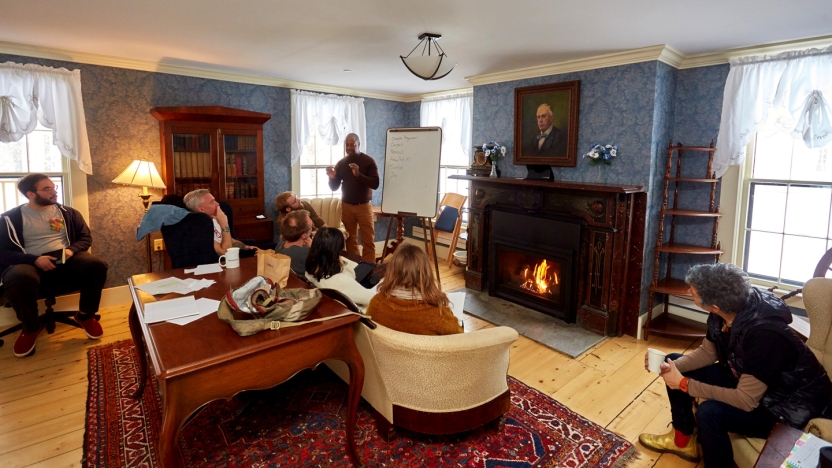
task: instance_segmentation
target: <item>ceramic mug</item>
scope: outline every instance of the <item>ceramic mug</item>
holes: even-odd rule
[[[225,255],[220,256],[219,260],[219,264],[222,266],[230,269],[239,268],[240,266],[239,247],[232,247],[227,250]],[[225,263],[222,262],[225,261]]]

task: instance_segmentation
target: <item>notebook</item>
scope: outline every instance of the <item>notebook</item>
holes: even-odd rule
[[[54,265],[60,265],[64,264],[66,259],[65,256],[65,249],[62,248],[54,251],[42,253],[41,256],[50,256],[55,258],[58,260],[53,260]]]

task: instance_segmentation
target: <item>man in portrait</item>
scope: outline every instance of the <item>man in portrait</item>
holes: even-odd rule
[[[523,149],[523,156],[565,156],[567,149],[567,135],[565,131],[557,128],[553,125],[553,111],[549,104],[544,103],[539,106],[536,111],[536,117],[539,133],[531,140],[526,142]]]

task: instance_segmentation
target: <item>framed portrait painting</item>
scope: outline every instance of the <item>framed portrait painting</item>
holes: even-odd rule
[[[575,167],[577,159],[577,147],[580,81],[570,81],[515,89],[515,138],[514,165],[541,165],[561,167]]]

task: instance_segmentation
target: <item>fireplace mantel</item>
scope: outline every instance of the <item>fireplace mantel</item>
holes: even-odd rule
[[[643,186],[633,185],[598,184],[592,183],[559,181],[531,180],[520,178],[495,178],[478,176],[462,175],[453,175],[448,178],[455,179],[473,181],[489,184],[506,185],[521,187],[536,187],[588,192],[603,192],[629,194],[647,192],[647,188]]]
[[[647,190],[644,186],[480,177],[455,174],[452,179],[471,181],[467,248],[468,262],[465,273],[466,287],[482,291],[488,288],[488,250],[493,210],[509,211],[532,216],[563,220],[569,219],[581,224],[581,246],[577,262],[578,267],[576,313],[583,327],[604,335],[636,334],[642,285],[642,269],[644,249]]]

